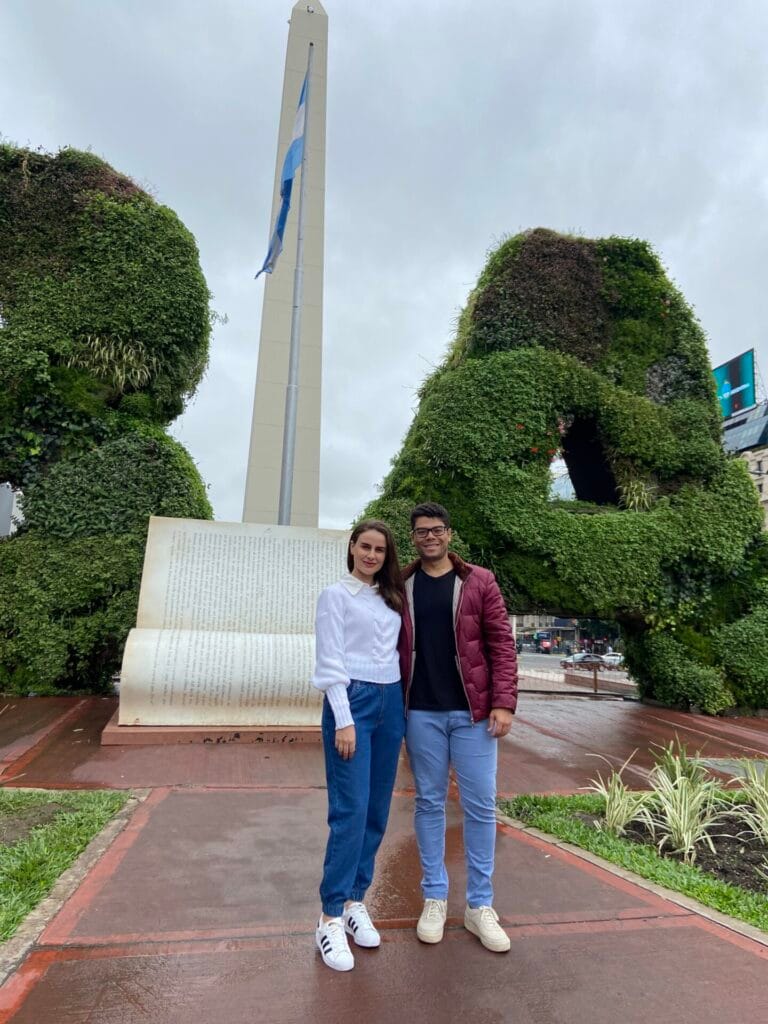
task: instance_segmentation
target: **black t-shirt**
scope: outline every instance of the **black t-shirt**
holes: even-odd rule
[[[453,625],[453,595],[456,576],[455,569],[439,577],[432,577],[419,568],[414,577],[414,622],[416,655],[413,679],[410,690],[409,707],[415,710],[437,710],[441,711],[468,710],[468,704],[457,666],[455,640]]]

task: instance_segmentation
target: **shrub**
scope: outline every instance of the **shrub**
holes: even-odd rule
[[[747,706],[758,707],[768,707],[768,600],[755,605],[751,612],[735,622],[722,626],[714,635],[714,647],[740,703]]]
[[[111,676],[119,669],[125,640],[135,621],[144,550],[144,537],[140,535],[81,537],[70,539],[49,538],[31,533],[0,542],[0,589],[11,598],[0,605],[0,690],[13,693],[51,694],[83,689],[98,692],[108,689]]]
[[[120,437],[76,458],[56,463],[44,478],[28,488],[22,504],[26,528],[50,537],[65,538],[103,534],[145,533],[149,515],[211,519],[212,513],[203,484],[189,455],[177,441],[160,432],[152,434],[137,433]]]

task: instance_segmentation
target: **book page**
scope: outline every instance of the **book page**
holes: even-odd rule
[[[154,517],[150,521],[137,620],[138,628],[234,631],[248,633],[313,633],[316,600],[321,590],[340,578],[346,570],[348,532],[256,524],[223,523]]]
[[[119,725],[318,726],[322,696],[308,683],[314,666],[314,617],[318,594],[345,573],[349,534],[345,531],[153,517],[150,521],[136,628],[129,635],[121,671]]]
[[[322,694],[309,683],[314,663],[314,637],[309,635],[247,634],[224,631],[206,631],[133,629],[128,637],[121,676],[119,725],[170,725],[223,726],[252,725],[319,726]]]

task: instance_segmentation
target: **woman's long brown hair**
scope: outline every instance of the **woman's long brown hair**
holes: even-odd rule
[[[402,576],[393,535],[389,527],[382,521],[374,519],[368,519],[356,524],[351,535],[347,555],[347,565],[350,572],[354,569],[354,562],[351,547],[363,532],[371,530],[381,533],[386,541],[386,554],[384,563],[381,568],[374,576],[374,581],[378,586],[379,592],[387,605],[399,614],[402,614],[404,601]]]

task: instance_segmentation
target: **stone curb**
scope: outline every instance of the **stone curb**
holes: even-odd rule
[[[151,793],[150,789],[133,789],[127,803],[93,838],[69,868],[58,878],[50,892],[25,918],[11,938],[0,944],[0,986],[17,969],[48,923],[58,912],[127,824],[134,812]]]
[[[497,820],[510,827],[530,835],[548,844],[556,847],[600,868],[653,894],[721,926],[768,947],[768,934],[753,926],[722,913],[701,903],[693,898],[662,886],[600,857],[580,847],[573,845],[516,819],[511,818],[497,811]]]

